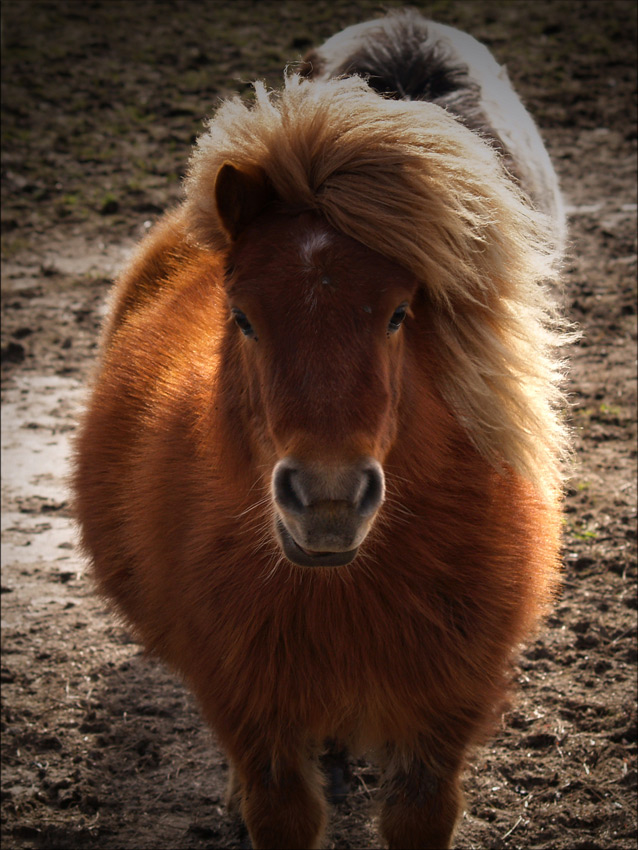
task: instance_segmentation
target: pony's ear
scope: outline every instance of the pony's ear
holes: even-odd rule
[[[319,51],[315,49],[310,49],[305,55],[300,62],[295,68],[296,72],[302,77],[312,79],[321,75],[324,71],[325,63]]]
[[[225,162],[218,171],[215,183],[215,200],[220,221],[234,241],[241,232],[275,197],[275,192],[263,169],[258,167],[248,168],[240,168],[230,162]]]

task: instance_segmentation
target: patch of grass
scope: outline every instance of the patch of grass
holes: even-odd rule
[[[134,104],[128,104],[123,107],[124,112],[133,122],[142,124],[151,123],[157,120],[157,116],[154,112],[147,111]]]
[[[124,185],[124,191],[129,192],[133,194],[139,194],[143,193],[144,187],[139,179],[132,177],[127,180]]]
[[[25,145],[30,143],[32,138],[32,130],[29,128],[17,127],[9,122],[5,124],[3,123],[2,133],[1,135],[3,148],[11,143],[25,144]]]
[[[609,416],[620,417],[622,413],[622,409],[616,405],[609,405],[605,403],[601,403],[599,407],[599,411],[603,414]]]
[[[9,260],[30,249],[30,241],[26,238],[19,236],[2,235],[0,247],[3,260]]]
[[[189,69],[180,74],[179,81],[180,91],[198,93],[210,89],[211,84],[210,73],[207,67],[200,69]]]
[[[598,536],[598,530],[590,528],[585,520],[571,520],[567,519],[567,528],[571,536],[577,540],[590,541],[596,540]]]
[[[584,540],[595,539],[597,538],[597,533],[592,531],[582,531],[582,532],[574,530],[572,533],[575,538]]]
[[[598,407],[588,406],[574,410],[574,415],[581,419],[605,420],[612,419],[620,419],[625,413],[624,409],[617,405],[608,404],[603,402]]]

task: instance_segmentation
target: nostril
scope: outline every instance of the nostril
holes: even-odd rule
[[[383,502],[385,493],[384,474],[381,465],[370,456],[355,466],[331,466],[309,469],[290,456],[279,461],[274,468],[272,478],[272,495],[277,507],[288,514],[321,516],[328,508],[330,512],[350,512],[352,516],[371,517]]]
[[[299,471],[293,467],[284,462],[280,462],[275,469],[273,477],[273,490],[276,503],[283,509],[293,513],[303,513],[307,505],[307,501],[304,495],[300,480]]]
[[[368,516],[374,513],[379,507],[383,501],[384,497],[384,478],[382,469],[377,465],[365,469],[362,473],[362,482],[359,489],[358,498],[356,504],[356,509],[359,514],[363,516]]]

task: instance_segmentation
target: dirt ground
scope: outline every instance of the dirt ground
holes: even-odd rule
[[[144,656],[94,594],[76,549],[65,481],[69,443],[91,370],[110,281],[132,247],[164,209],[176,203],[191,144],[220,97],[246,89],[254,77],[278,85],[284,65],[344,26],[376,15],[383,7],[373,2],[147,2],[30,2],[7,0],[3,3],[2,144],[2,531],[2,834],[6,848],[240,848],[247,835],[222,807],[227,766],[183,686],[158,664]],[[521,655],[518,695],[491,744],[478,752],[466,779],[467,808],[457,836],[458,848],[636,848],[636,234],[635,2],[600,2],[437,2],[413,4],[440,21],[466,29],[490,46],[539,122],[561,178],[570,212],[571,242],[565,269],[565,307],[584,335],[571,349],[570,398],[576,445],[565,513],[564,589],[547,624]],[[377,777],[375,769],[357,760],[349,798],[334,807],[327,847],[376,847],[373,807]]]

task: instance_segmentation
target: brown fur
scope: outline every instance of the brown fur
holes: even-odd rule
[[[556,585],[560,525],[555,459],[547,439],[521,468],[533,470],[527,478],[475,438],[476,417],[463,417],[440,388],[459,365],[482,356],[479,340],[498,339],[498,363],[490,360],[497,344],[486,342],[484,380],[493,385],[492,403],[509,408],[507,416],[495,413],[507,441],[516,412],[523,430],[545,411],[549,430],[556,427],[549,401],[554,391],[537,377],[532,396],[506,397],[508,359],[519,342],[513,373],[523,382],[546,367],[520,367],[518,356],[549,357],[519,338],[514,313],[501,302],[522,303],[531,284],[520,227],[514,236],[498,232],[497,221],[481,223],[481,289],[455,293],[434,269],[426,281],[410,258],[399,264],[385,237],[351,238],[347,209],[340,217],[316,208],[312,198],[285,197],[267,167],[257,114],[240,119],[255,126],[253,167],[242,170],[242,156],[208,150],[192,171],[189,202],[153,231],[118,284],[100,370],[78,440],[75,485],[77,514],[97,581],[145,645],[182,673],[235,766],[231,798],[239,802],[255,847],[317,847],[327,818],[317,756],[326,737],[377,752],[388,777],[380,828],[391,847],[448,847],[461,806],[459,777],[469,750],[492,726],[508,687],[513,650],[536,623]],[[353,564],[333,569],[297,567],[283,557],[274,536],[270,476],[277,460],[292,453],[326,469],[364,455],[383,463],[388,495]],[[505,228],[519,227],[510,215],[533,219],[481,147],[476,167],[512,205]],[[446,183],[450,158],[468,155],[464,127],[457,147],[446,119],[433,113],[432,138],[443,132],[447,152],[427,198]],[[306,94],[324,110],[315,121],[316,132],[347,88],[339,81]],[[229,318],[229,305],[243,309],[259,332],[259,341],[242,336]],[[387,319],[404,299],[410,302],[409,316],[398,334],[386,336]],[[291,145],[300,143],[294,101],[285,112]],[[352,86],[359,107],[377,109],[359,81]],[[425,229],[425,239],[446,241],[442,226],[438,218]],[[470,251],[461,261],[464,271],[480,259]],[[301,251],[310,234],[321,249]],[[504,275],[512,252],[518,250],[511,275]],[[231,139],[228,108],[221,119]]]

